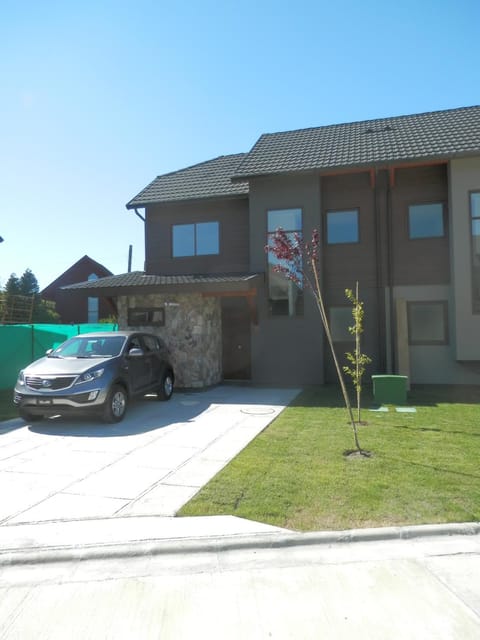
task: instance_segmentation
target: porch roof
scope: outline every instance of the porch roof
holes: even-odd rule
[[[62,290],[82,292],[89,296],[96,295],[115,297],[124,295],[158,293],[204,293],[219,294],[231,292],[235,293],[252,292],[264,279],[264,273],[220,274],[164,275],[146,274],[140,271],[110,276],[91,281],[86,281],[62,287]]]

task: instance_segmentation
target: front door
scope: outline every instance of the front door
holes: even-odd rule
[[[226,380],[249,380],[251,377],[251,364],[250,333],[251,321],[250,312],[247,301],[245,297],[226,297],[222,299],[222,335],[223,357],[223,378]]]

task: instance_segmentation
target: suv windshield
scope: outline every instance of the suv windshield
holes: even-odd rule
[[[61,345],[49,354],[49,357],[66,358],[104,358],[118,356],[122,349],[125,339],[123,336],[91,337],[85,337],[79,336],[70,339]]]

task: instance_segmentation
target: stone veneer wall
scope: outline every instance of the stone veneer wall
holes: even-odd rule
[[[216,384],[222,380],[222,344],[220,299],[215,297],[204,297],[199,293],[173,295],[151,294],[147,295],[123,296],[118,298],[118,321],[120,330],[132,329],[145,331],[156,334],[164,340],[171,352],[175,374],[175,386],[186,388],[200,388]],[[128,326],[128,308],[161,308],[165,309],[165,326],[148,326],[134,327]]]

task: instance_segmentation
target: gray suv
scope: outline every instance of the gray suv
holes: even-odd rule
[[[40,420],[47,416],[69,413],[99,413],[105,422],[118,422],[123,419],[130,399],[153,391],[160,400],[169,400],[173,392],[174,374],[167,347],[156,335],[140,332],[99,332],[79,335],[68,340],[56,348],[47,352],[46,356],[32,363],[20,371],[14,392],[14,403],[18,408],[20,416],[27,421]]]

